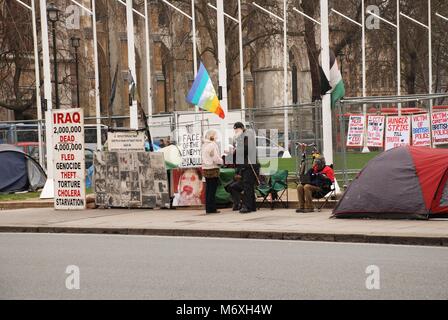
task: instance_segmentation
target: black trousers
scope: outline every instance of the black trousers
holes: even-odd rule
[[[241,173],[241,181],[233,183],[230,187],[234,209],[241,208],[246,209],[250,211],[256,211],[256,203],[255,190],[256,178],[251,168],[250,167],[242,170]]]
[[[246,168],[246,169],[242,171],[243,193],[242,202],[242,206],[243,210],[244,208],[250,211],[256,211],[256,203],[255,190],[256,178],[251,168]]]
[[[218,185],[219,179],[220,178],[206,178],[206,213],[213,213],[217,211],[216,204],[216,193]]]

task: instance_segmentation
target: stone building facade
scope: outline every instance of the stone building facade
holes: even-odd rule
[[[193,81],[193,59],[190,20],[168,7],[161,0],[149,0],[151,81],[153,97],[153,110],[155,114],[192,110],[185,98]],[[96,0],[97,25],[100,83],[101,117],[114,117],[113,126],[126,126],[130,123],[124,117],[129,116],[128,97],[128,77],[126,7],[117,0]],[[281,25],[278,21],[258,12],[244,29],[243,36],[245,42],[258,36],[260,25],[272,26],[272,34],[269,38],[244,45],[246,103],[247,108],[280,106],[284,105],[283,90],[283,39]],[[77,107],[75,69],[72,50],[69,43],[70,36],[81,37],[80,60],[80,105],[85,111],[86,117],[95,117],[95,109],[92,20],[90,15],[79,9],[69,0],[55,0],[56,4],[63,13],[63,18],[58,27],[58,59],[61,66],[59,79],[65,79],[61,89],[61,107]],[[288,28],[288,104],[310,102],[312,92],[310,67],[303,32],[303,18],[291,19]],[[198,22],[198,46],[199,58],[206,66],[216,87],[217,83],[216,34],[215,12],[211,10],[204,16],[207,1],[197,0]],[[147,68],[145,56],[145,20],[135,13],[134,17],[138,92],[142,105],[147,107]],[[347,84],[347,95],[354,96],[361,94],[359,57],[357,53],[351,53],[341,59],[343,75]],[[241,105],[239,67],[238,56],[232,56],[228,62],[230,80],[228,84],[229,109],[239,109]],[[393,68],[390,77],[380,77],[376,83],[369,82],[369,93],[373,95],[382,94],[392,94]],[[226,20],[227,38],[235,40],[236,29]],[[281,127],[283,119],[279,116],[266,119],[268,125]],[[144,0],[134,0],[134,9],[144,14]],[[110,104],[116,70],[118,69],[115,100]],[[0,108],[1,120],[12,120],[11,113]],[[177,5],[190,14],[189,0]],[[77,0],[86,7],[90,7],[91,0]],[[387,53],[384,57],[384,67],[391,63]],[[272,9],[282,15],[281,7],[273,5]],[[234,53],[234,46],[228,44],[228,54]],[[249,10],[247,4],[243,8],[243,16],[247,15]],[[26,77],[33,77],[32,64]],[[316,42],[319,43],[319,31],[316,25]],[[233,11],[226,2],[226,10]],[[75,22],[79,15],[79,26]]]

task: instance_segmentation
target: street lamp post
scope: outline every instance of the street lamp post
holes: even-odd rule
[[[53,42],[53,48],[54,70],[55,91],[56,103],[56,109],[60,109],[60,104],[58,86],[58,70],[57,55],[56,32],[56,24],[59,20],[59,9],[52,3],[50,3],[47,7],[47,12],[48,18],[52,24]]]
[[[80,101],[79,84],[79,66],[78,53],[78,49],[80,45],[80,38],[76,37],[73,37],[69,40],[71,41],[71,45],[75,50],[75,62],[76,84],[77,102],[77,106],[79,109],[80,105]]]

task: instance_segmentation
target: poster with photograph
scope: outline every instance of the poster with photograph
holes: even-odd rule
[[[412,115],[412,146],[431,146],[431,140],[430,119],[429,114],[421,114],[417,115]]]
[[[172,170],[171,174],[172,178],[172,192],[174,195],[173,206],[177,207],[194,206],[200,206],[205,205],[205,184],[202,178],[202,172],[200,168],[190,168],[186,169],[178,169]]]
[[[385,117],[383,116],[368,116],[367,142],[367,147],[375,147],[382,148],[384,145],[384,133]]]
[[[445,112],[436,112],[432,114],[432,126],[433,144],[435,145],[439,145],[448,144],[448,112],[444,111]]]
[[[393,116],[387,117],[386,124],[386,135],[385,150],[389,150],[398,147],[403,146],[410,145],[411,141],[411,116]]]
[[[363,145],[364,140],[365,124],[365,117],[362,115],[357,115],[355,116],[350,116],[348,131],[347,138],[347,147],[362,147]]]
[[[170,199],[168,187],[168,178],[163,153],[132,152],[95,152],[94,163],[95,170],[94,177],[94,185],[96,196],[96,204],[103,207],[145,208],[170,207]]]

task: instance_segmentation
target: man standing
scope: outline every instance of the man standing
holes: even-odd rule
[[[231,192],[233,201],[233,207],[234,211],[238,210],[242,214],[246,214],[252,212],[256,212],[256,207],[255,186],[257,181],[260,168],[257,162],[256,149],[256,138],[253,130],[246,130],[244,124],[237,122],[234,126],[234,133],[235,137],[233,158],[233,162],[236,166],[235,182],[231,184],[229,188]]]

